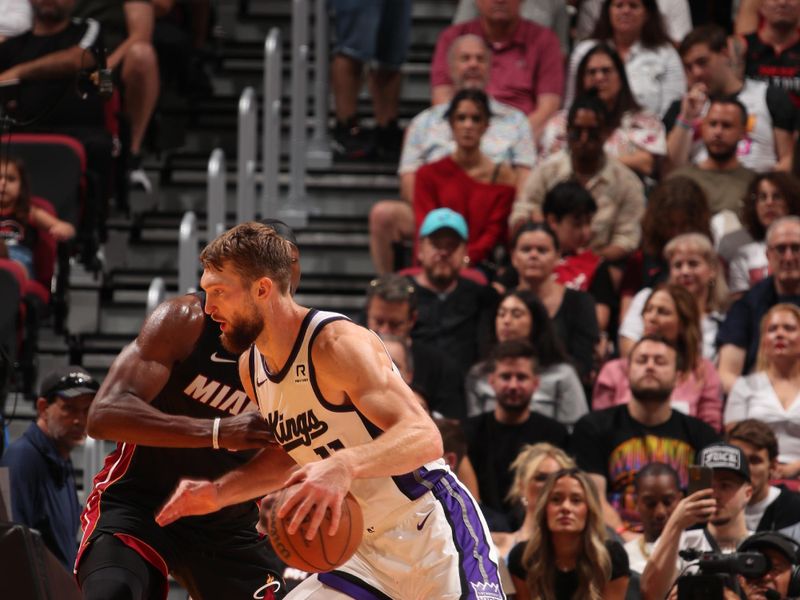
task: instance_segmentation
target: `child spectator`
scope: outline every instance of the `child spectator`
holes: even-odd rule
[[[60,241],[71,239],[76,233],[72,225],[53,216],[40,208],[31,205],[30,189],[26,171],[21,159],[7,158],[0,162],[0,257],[9,258],[18,262],[24,267],[29,278],[35,278],[33,252],[38,235],[51,235]]]

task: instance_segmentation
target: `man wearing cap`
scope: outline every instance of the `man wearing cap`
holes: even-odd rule
[[[153,517],[182,477],[216,478],[247,462],[256,452],[274,440],[264,420],[249,402],[239,379],[238,355],[226,348],[240,334],[244,324],[233,320],[221,335],[220,327],[206,312],[206,293],[197,291],[163,302],[146,320],[136,339],[124,349],[112,364],[89,417],[88,430],[94,438],[118,441],[96,478],[82,517],[83,536],[74,568],[85,600],[107,600],[111,598],[147,599],[165,596],[170,573],[197,600],[212,598],[263,598],[282,597],[285,591],[276,572],[284,570],[266,540],[260,538],[255,530],[259,510],[254,502],[241,503],[200,518],[183,520],[162,529]],[[266,222],[292,247],[291,293],[295,292],[300,280],[299,255],[293,232],[281,221]]]
[[[453,358],[463,375],[478,358],[478,325],[492,310],[496,295],[491,287],[481,285],[460,275],[461,269],[467,264],[466,243],[468,236],[468,227],[463,217],[451,209],[440,208],[432,211],[425,218],[420,228],[417,255],[422,271],[411,279],[418,297],[418,317],[412,332],[412,338],[434,345]],[[465,406],[464,413],[459,415],[447,415],[456,418],[466,416]]]
[[[769,562],[769,569],[762,577],[749,579],[739,575],[738,580],[740,585],[748,600],[771,600],[791,598],[800,595],[800,578],[794,575],[795,568],[800,562],[798,555],[798,544],[795,540],[777,532],[760,532],[751,536],[741,543],[738,552],[756,552],[765,556]]]
[[[730,553],[735,551],[741,542],[753,533],[748,530],[745,518],[745,509],[752,495],[752,488],[747,458],[741,448],[725,443],[716,443],[702,449],[699,454],[699,464],[713,469],[712,487],[700,490],[681,500],[667,522],[642,575],[641,584],[642,598],[646,600],[663,599],[680,573],[692,562],[678,555],[679,551],[692,550],[698,552]],[[687,530],[691,525],[705,524],[703,528]]]
[[[54,370],[43,379],[39,396],[36,401],[37,418],[20,438],[10,445],[1,460],[0,465],[10,467],[11,499],[13,520],[39,531],[46,546],[67,569],[71,569],[78,548],[77,539],[80,512],[72,463],[70,459],[71,450],[85,441],[88,410],[100,385],[81,367],[71,366]]]

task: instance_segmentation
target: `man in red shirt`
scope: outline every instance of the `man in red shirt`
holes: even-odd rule
[[[455,39],[465,34],[475,34],[481,36],[492,50],[491,77],[486,92],[497,100],[515,107],[527,114],[534,136],[540,131],[548,118],[559,109],[564,85],[564,61],[557,36],[551,31],[533,22],[520,18],[519,0],[476,0],[479,15],[478,19],[451,26],[443,31],[437,42],[431,69],[432,103],[436,104],[448,102],[454,93],[454,87],[449,73],[447,57],[450,46]]]

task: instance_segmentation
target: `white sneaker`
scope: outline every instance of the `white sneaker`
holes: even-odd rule
[[[132,188],[137,188],[141,189],[149,195],[152,191],[152,185],[144,169],[140,167],[130,171],[129,176],[129,183]]]

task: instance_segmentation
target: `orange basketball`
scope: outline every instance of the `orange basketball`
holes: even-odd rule
[[[267,534],[276,554],[289,566],[309,572],[325,572],[339,567],[353,555],[361,541],[363,533],[363,515],[357,500],[349,492],[344,498],[338,531],[333,535],[327,534],[330,523],[330,510],[328,510],[314,538],[309,541],[304,538],[310,518],[310,512],[294,535],[289,534],[286,529],[291,521],[292,513],[283,519],[278,518],[277,513],[291,488],[282,489],[275,493],[267,512]]]

